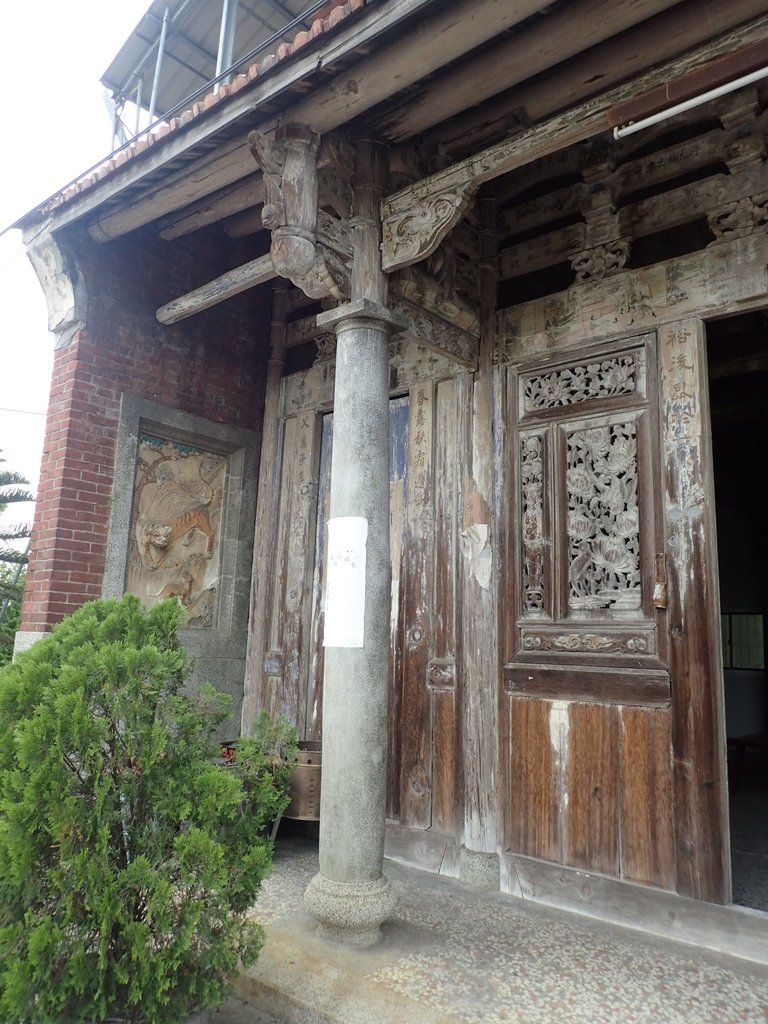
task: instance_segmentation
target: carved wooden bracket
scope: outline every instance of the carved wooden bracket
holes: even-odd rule
[[[473,198],[479,183],[470,181],[457,184],[449,184],[444,188],[431,194],[426,192],[415,201],[411,192],[402,193],[382,202],[382,266],[385,271],[392,271],[420,261],[431,255],[463,216]]]
[[[571,264],[576,276],[577,284],[589,281],[599,281],[624,269],[631,251],[631,239],[627,238],[608,242],[580,252],[571,256]]]
[[[272,232],[271,257],[276,274],[290,280],[307,295],[313,298],[333,297],[339,301],[350,296],[349,271],[343,260],[318,238],[320,179],[319,163],[320,137],[305,126],[289,124],[269,135],[254,131],[248,136],[251,150],[263,173],[265,188],[265,201],[262,213],[262,223]],[[340,147],[338,154],[332,154],[325,146],[325,163],[329,167],[337,166],[345,153]],[[321,232],[324,242],[334,237],[329,215],[324,215]],[[334,194],[333,208],[344,210],[343,189]],[[348,243],[342,238],[342,246],[345,251]]]
[[[768,191],[758,195],[745,197],[711,212],[708,217],[709,227],[717,240],[729,239],[749,236],[758,230],[768,228]]]

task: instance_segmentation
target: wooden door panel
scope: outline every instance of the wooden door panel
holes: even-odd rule
[[[621,716],[620,741],[620,795],[621,875],[626,879],[663,888],[674,888],[675,882],[673,809],[672,798],[670,713],[666,710],[634,708],[623,708]]]
[[[566,725],[562,709],[556,702],[510,697],[508,703],[510,726],[511,791],[509,795],[510,805],[511,846],[514,851],[528,856],[556,862],[562,862],[561,825],[561,752],[563,748],[562,733]]]
[[[568,712],[567,748],[564,752],[565,772],[562,807],[564,822],[564,861],[571,866],[610,875],[618,874],[619,863],[618,808],[618,731],[619,709],[614,706],[578,703],[571,703]]]

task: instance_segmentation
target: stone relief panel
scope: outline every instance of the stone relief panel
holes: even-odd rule
[[[601,426],[593,426],[566,432],[568,606],[570,610],[615,609],[639,609],[641,605],[641,577],[636,422],[631,421]]]
[[[148,607],[166,598],[177,597],[188,612],[187,628],[206,628],[214,625],[219,584],[221,523],[227,460],[225,456],[167,438],[144,434],[138,439],[130,529],[130,540],[125,590],[134,594]]]

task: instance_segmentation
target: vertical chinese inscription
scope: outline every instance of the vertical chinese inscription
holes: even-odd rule
[[[425,526],[431,519],[430,478],[431,474],[433,399],[431,385],[423,384],[416,387],[412,395],[410,434],[412,439],[409,451],[409,505],[411,509],[411,518],[424,519]]]
[[[636,609],[641,605],[641,580],[639,518],[637,491],[637,429],[634,421],[592,427],[566,432],[568,606],[573,610],[612,608]]]
[[[543,476],[544,438],[539,433],[523,437],[521,441],[522,534],[523,542],[523,607],[525,612],[539,612],[544,610],[544,511]]]

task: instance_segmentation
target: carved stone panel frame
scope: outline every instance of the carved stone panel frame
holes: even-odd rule
[[[508,447],[510,528],[507,565],[508,571],[505,686],[512,693],[648,705],[668,703],[670,694],[664,631],[657,628],[658,551],[663,551],[658,494],[658,420],[654,334],[533,360],[507,370],[509,441]]]
[[[157,581],[149,601],[174,595],[190,608],[190,624],[179,633],[195,664],[192,684],[206,680],[233,696],[232,733],[236,734],[243,691],[258,463],[258,433],[224,425],[130,395],[122,395],[102,596],[119,597],[128,589],[137,591],[136,580]],[[190,585],[211,593],[191,594],[183,592],[189,574],[201,577]],[[198,575],[189,568],[192,564],[201,566]]]

